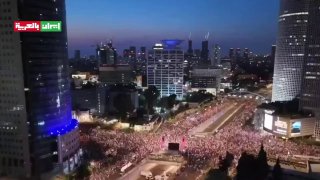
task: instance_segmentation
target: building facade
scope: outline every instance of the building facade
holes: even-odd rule
[[[191,87],[193,91],[204,90],[211,93],[215,95],[220,91],[220,86],[222,71],[222,69],[214,67],[202,66],[203,67],[199,66],[192,69],[192,76]]]
[[[295,98],[300,94],[301,86],[301,80],[303,68],[303,64],[305,55],[305,47],[307,35],[307,29],[309,17],[308,7],[309,3],[309,0],[304,1],[298,0],[282,0],[280,4],[279,27],[278,35],[277,40],[277,48],[274,69],[272,97],[272,102],[279,101],[289,101]]]
[[[211,62],[211,65],[216,66],[220,65],[221,63],[221,57],[222,51],[221,53],[221,48],[217,43],[215,46],[214,44],[213,50]]]
[[[320,33],[319,35],[320,29],[320,1],[316,0],[310,0],[309,4],[308,17],[308,22],[307,35],[305,49],[305,53],[303,67],[302,80],[301,93],[300,104],[300,108],[305,111],[312,111],[315,115],[317,119],[315,133],[315,137],[320,140],[320,97],[319,93],[320,91]]]
[[[178,46],[183,42],[180,40],[163,40],[161,44],[156,44],[153,49],[153,50],[149,52],[148,62],[147,67],[147,82],[148,86],[152,85],[156,86],[159,91],[161,97],[168,96],[172,94],[176,94],[178,99],[182,99],[183,95],[183,69],[184,55],[183,51]]]
[[[201,57],[201,59],[202,63],[207,64],[209,64],[210,63],[209,58],[209,44],[208,40],[204,40],[206,41],[202,41]]]
[[[257,108],[256,113],[255,111],[254,124],[256,129],[264,130],[265,131],[271,133],[276,136],[286,138],[292,138],[308,136],[312,136],[314,132],[314,130],[315,118],[313,117],[304,116],[300,115],[283,115],[275,113],[274,109]]]
[[[117,64],[119,65],[104,66],[100,66],[99,69],[99,81],[103,83],[109,84],[124,83],[128,83],[132,82],[133,79],[132,70],[130,66],[126,64]]]
[[[101,44],[101,45],[97,47],[97,54],[99,65],[99,66],[108,65],[113,65],[117,64],[117,53],[115,49],[115,48],[112,47],[112,42],[110,41],[109,43],[105,44]]]
[[[71,111],[71,106],[70,83],[68,69],[66,18],[65,1],[60,1],[44,0],[40,2],[36,1],[16,1],[0,0],[0,16],[2,20],[0,22],[0,30],[6,34],[1,36],[0,45],[2,48],[0,54],[0,81],[2,82],[0,94],[0,174],[20,178],[26,178],[39,179],[45,174],[51,172],[55,169],[62,170],[65,162],[70,173],[70,162],[75,162],[73,159],[79,155],[78,122],[72,118]],[[13,20],[36,20],[40,21],[51,20],[62,21],[62,32],[58,33],[19,33],[13,32]],[[60,145],[67,143],[72,138],[72,148],[67,155],[59,150]]]

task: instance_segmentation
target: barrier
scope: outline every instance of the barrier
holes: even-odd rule
[[[287,160],[279,159],[280,163],[281,166],[286,169],[289,169],[306,173],[309,173],[309,165],[308,161],[294,161],[293,159],[289,160]],[[277,159],[275,158],[268,158],[268,161],[269,165],[273,165],[276,164]]]
[[[132,163],[130,161],[129,163],[122,167],[121,170],[122,173],[126,171],[125,170],[129,168],[131,165],[132,167]]]

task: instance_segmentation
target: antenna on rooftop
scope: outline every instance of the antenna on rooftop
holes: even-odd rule
[[[209,38],[210,33],[208,32],[206,36],[205,35],[205,40],[208,40]]]

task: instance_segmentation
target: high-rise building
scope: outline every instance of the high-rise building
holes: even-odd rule
[[[130,63],[131,63],[135,64],[136,62],[137,55],[136,52],[136,47],[132,46],[129,48],[129,57]]]
[[[209,44],[208,40],[204,40],[206,41],[202,41],[201,57],[201,61],[206,64],[209,62],[210,64],[209,59]]]
[[[272,45],[271,52],[271,58],[272,64],[274,64],[276,51],[276,45]]]
[[[156,86],[160,93],[161,97],[168,96],[172,94],[176,94],[178,99],[182,99],[183,95],[183,69],[184,55],[183,51],[179,47],[183,40],[163,40],[161,44],[156,44],[153,48],[153,50],[149,52],[148,64],[147,67],[147,82],[148,86],[152,85]]]
[[[319,96],[320,88],[320,33],[319,35],[320,29],[320,0],[309,0],[308,11],[308,16],[307,20],[308,24],[306,34],[306,38],[304,38],[305,42],[305,48],[303,65],[302,74],[302,80],[300,100],[300,109],[304,111],[310,111],[315,113],[316,119],[315,137],[320,141],[320,94]]]
[[[280,7],[279,24],[279,28],[277,40],[277,47],[275,59],[274,72],[273,82],[272,99],[273,102],[278,101],[290,101],[297,97],[300,93],[301,87],[301,80],[303,68],[303,64],[305,56],[305,47],[307,35],[307,29],[309,18],[308,13],[309,15],[308,8],[309,0],[302,1],[300,0],[281,0]]]
[[[125,83],[131,83],[133,78],[132,71],[131,67],[127,64],[120,64],[116,65],[110,65],[100,66],[99,69],[99,81],[101,82],[110,85],[108,84]]]
[[[69,82],[67,46],[66,15],[65,0],[55,1],[50,0],[34,1],[16,1],[0,0],[0,16],[2,20],[0,22],[0,28],[2,32],[9,32],[1,36],[0,47],[2,47],[0,54],[0,80],[1,84],[0,99],[0,174],[2,175],[15,177],[19,179],[29,178],[34,179],[44,178],[45,175],[57,168],[61,171],[68,172],[72,170],[79,162],[79,143],[78,122],[72,118],[71,109],[70,80]],[[14,20],[51,20],[62,21],[62,32],[56,33],[15,33],[12,26]]]
[[[140,61],[145,62],[146,60],[146,47],[141,47],[140,49],[140,53],[139,57]]]
[[[249,60],[250,52],[251,51],[247,48],[245,48],[243,53],[243,57],[245,60]]]
[[[116,57],[117,55],[116,50],[111,46],[113,45],[109,43],[106,45],[104,44],[97,48],[97,54],[99,65],[100,66],[109,65],[113,65],[117,63],[116,61]]]
[[[234,48],[230,48],[229,51],[229,58],[231,59],[235,57],[235,53]]]
[[[193,49],[192,44],[192,40],[189,39],[188,42],[188,47],[187,54],[192,55],[193,55]]]
[[[236,58],[235,49],[234,48],[230,48],[229,51],[229,55],[231,67],[231,70],[234,70],[236,66]]]
[[[80,50],[75,50],[74,59],[75,60],[80,60],[81,58],[80,54]]]
[[[213,66],[209,66],[205,65],[206,66],[198,66],[194,67],[192,71],[192,75],[191,86],[193,91],[204,90],[213,94],[214,95],[216,95],[220,90],[220,86],[222,71],[222,69]]]
[[[199,49],[195,49],[194,52],[194,56],[200,59],[201,57],[201,50]]]
[[[221,48],[217,43],[213,48],[213,54],[211,62],[211,65],[217,66],[218,65],[221,63]]]
[[[123,52],[123,58],[126,60],[130,59],[129,58],[129,53],[130,53],[129,49],[124,49]]]
[[[235,54],[237,62],[241,57],[241,49],[239,48],[237,48]]]

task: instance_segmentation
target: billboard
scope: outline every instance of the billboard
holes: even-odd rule
[[[269,130],[272,130],[273,128],[272,129],[273,125],[273,116],[269,114],[265,114],[264,125],[265,128]]]
[[[291,134],[300,134],[301,132],[301,121],[295,121],[297,122],[292,122],[291,129]]]
[[[288,127],[288,123],[285,121],[280,121],[278,116],[278,120],[274,122],[274,127],[273,132],[284,135],[287,135]]]

